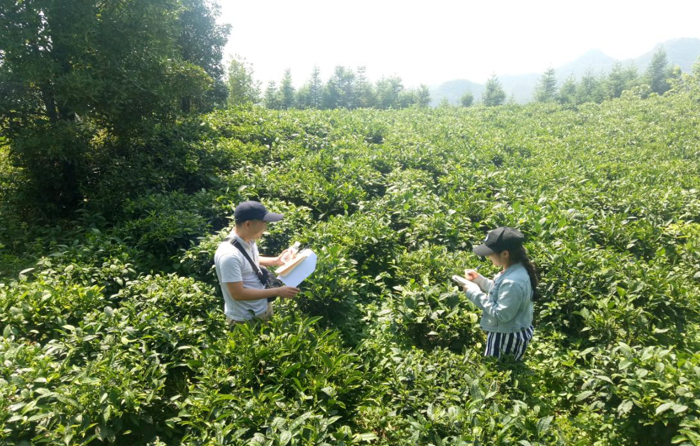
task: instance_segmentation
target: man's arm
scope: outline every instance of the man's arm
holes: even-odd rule
[[[226,282],[225,284],[232,298],[238,301],[246,301],[264,299],[276,296],[283,298],[292,298],[300,291],[298,288],[286,286],[282,287],[267,289],[255,289],[243,287],[242,281],[237,282]]]
[[[242,280],[237,282],[228,282],[224,283],[233,299],[239,301],[247,301],[265,299],[276,295],[274,289],[262,289],[244,288]]]
[[[280,258],[282,256],[274,257],[268,257],[260,256],[259,259],[259,264],[262,266],[268,267],[273,266],[279,266],[283,265],[283,263]]]
[[[270,266],[280,266],[284,264],[282,260],[283,256],[290,250],[288,249],[284,250],[279,256],[275,257],[271,257],[259,256],[259,262],[261,266],[269,267]]]

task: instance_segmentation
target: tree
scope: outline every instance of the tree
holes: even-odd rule
[[[536,102],[546,103],[547,102],[554,102],[556,99],[556,95],[557,91],[555,70],[550,67],[542,76],[536,88],[534,96]]]
[[[366,70],[364,66],[360,66],[357,70],[355,81],[354,91],[357,99],[357,107],[364,108],[370,108],[376,106],[376,96],[371,84],[367,79],[366,74]]]
[[[354,89],[355,83],[355,74],[352,69],[341,66],[337,66],[333,74],[327,83],[326,90],[328,94],[328,99],[326,108],[344,108],[351,109],[356,108],[356,98]]]
[[[417,91],[413,89],[405,89],[399,93],[398,108],[409,108],[417,103]]]
[[[309,96],[309,84],[305,84],[297,90],[296,95],[296,107],[300,109],[307,109],[311,108],[309,104],[310,101]]]
[[[561,86],[557,97],[557,101],[562,104],[576,104],[576,96],[577,86],[575,78],[572,73],[567,79]]]
[[[309,108],[320,109],[323,104],[324,85],[320,77],[320,69],[316,65],[308,82],[301,87],[297,93],[297,106],[300,108]]]
[[[576,99],[577,104],[581,104],[589,102],[594,102],[599,103],[603,101],[604,97],[604,91],[602,87],[602,83],[598,77],[594,73],[592,69],[588,69],[577,86]]]
[[[284,74],[283,78],[280,85],[279,98],[279,102],[280,108],[285,109],[289,109],[295,107],[295,90],[292,82],[291,71],[287,69]]]
[[[673,88],[681,83],[682,83],[683,73],[681,67],[677,65],[668,67],[667,73],[667,82],[669,90]]]
[[[231,61],[228,67],[227,76],[228,98],[228,104],[231,106],[236,106],[248,104],[254,104],[260,101],[260,83],[254,80],[252,66],[239,56],[235,56]]]
[[[375,87],[377,96],[377,107],[382,109],[401,108],[400,103],[400,96],[404,89],[402,81],[399,77],[394,76],[389,78],[383,78],[378,81],[377,82]]]
[[[604,82],[605,96],[608,99],[621,97],[623,91],[627,90],[633,87],[638,77],[637,71],[635,66],[631,64],[627,67],[624,67],[621,62],[616,62]]]
[[[320,77],[320,69],[316,66],[315,66],[312,73],[311,79],[309,83],[309,102],[311,107],[319,109],[322,106],[324,85]]]
[[[264,106],[269,109],[281,109],[281,103],[278,90],[275,81],[270,81],[266,89],[263,100]]]
[[[426,108],[430,106],[431,99],[430,90],[426,85],[422,84],[418,88],[416,95],[416,105],[421,108]]]
[[[89,164],[94,157],[89,155],[95,135],[102,134],[99,140],[117,141],[124,152],[130,150],[129,139],[150,133],[157,123],[169,123],[190,110],[193,103],[203,103],[215,82],[209,70],[216,76],[219,44],[226,33],[225,28],[207,29],[214,22],[198,18],[215,16],[215,12],[204,12],[204,0],[163,0],[159,1],[135,0],[128,2],[27,0],[20,2],[4,2],[0,14],[0,86],[0,133],[10,142],[10,157],[24,170],[35,190],[37,199],[45,202],[43,209],[65,212],[81,202],[85,191],[90,190],[89,181],[100,171]],[[184,35],[198,36],[187,48],[180,47],[179,40]],[[218,48],[199,48],[203,40],[202,36],[211,36],[209,42]],[[186,32],[185,25],[195,28]]]
[[[489,106],[496,106],[501,105],[505,102],[506,95],[496,75],[494,73],[487,81],[486,85],[486,89],[483,97],[483,101],[484,105]]]
[[[342,66],[337,66],[333,74],[326,85],[323,104],[325,108],[329,109],[340,108],[345,108],[349,109],[356,108],[356,99],[354,90],[355,74],[353,71]]]
[[[460,99],[460,103],[462,107],[469,107],[473,105],[474,100],[474,96],[469,90],[462,95]]]
[[[660,47],[654,54],[651,62],[645,73],[645,77],[652,91],[660,95],[666,92],[670,87],[667,81],[668,79],[667,58],[666,53],[663,47]]]
[[[225,106],[228,92],[224,80],[224,68],[222,64],[223,49],[227,42],[230,31],[230,24],[217,24],[217,19],[220,15],[220,8],[218,4],[196,0],[181,0],[181,5],[178,21],[179,35],[177,41],[183,60],[202,68],[213,79],[213,87],[201,97],[195,98],[188,96],[183,97],[181,101],[183,112],[188,113],[196,110],[205,112],[217,107]]]

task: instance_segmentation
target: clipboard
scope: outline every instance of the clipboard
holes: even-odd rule
[[[311,249],[305,249],[297,254],[294,259],[276,270],[277,278],[285,284],[285,285],[295,287],[298,285],[315,271],[317,262],[317,256]]]

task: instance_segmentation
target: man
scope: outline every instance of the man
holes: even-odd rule
[[[256,317],[265,320],[272,316],[272,302],[267,300],[274,297],[293,298],[300,291],[298,288],[285,286],[277,288],[266,289],[253,267],[236,245],[241,246],[256,266],[279,266],[283,264],[282,257],[286,254],[286,250],[277,257],[260,257],[255,241],[261,238],[269,222],[275,222],[282,219],[283,215],[269,212],[261,203],[254,201],[246,201],[237,206],[234,213],[236,227],[219,246],[215,254],[215,269],[224,297],[224,312],[230,326]]]

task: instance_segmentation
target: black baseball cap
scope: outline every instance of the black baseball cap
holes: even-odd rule
[[[251,220],[260,220],[268,222],[274,222],[279,221],[283,218],[282,214],[273,213],[268,211],[262,203],[255,201],[246,201],[241,203],[235,208],[234,217],[236,222],[240,223]]]
[[[480,256],[487,256],[495,252],[501,252],[505,250],[510,250],[517,248],[523,244],[525,238],[523,234],[516,229],[508,227],[499,227],[489,232],[483,244],[477,246],[473,248],[473,252]]]

